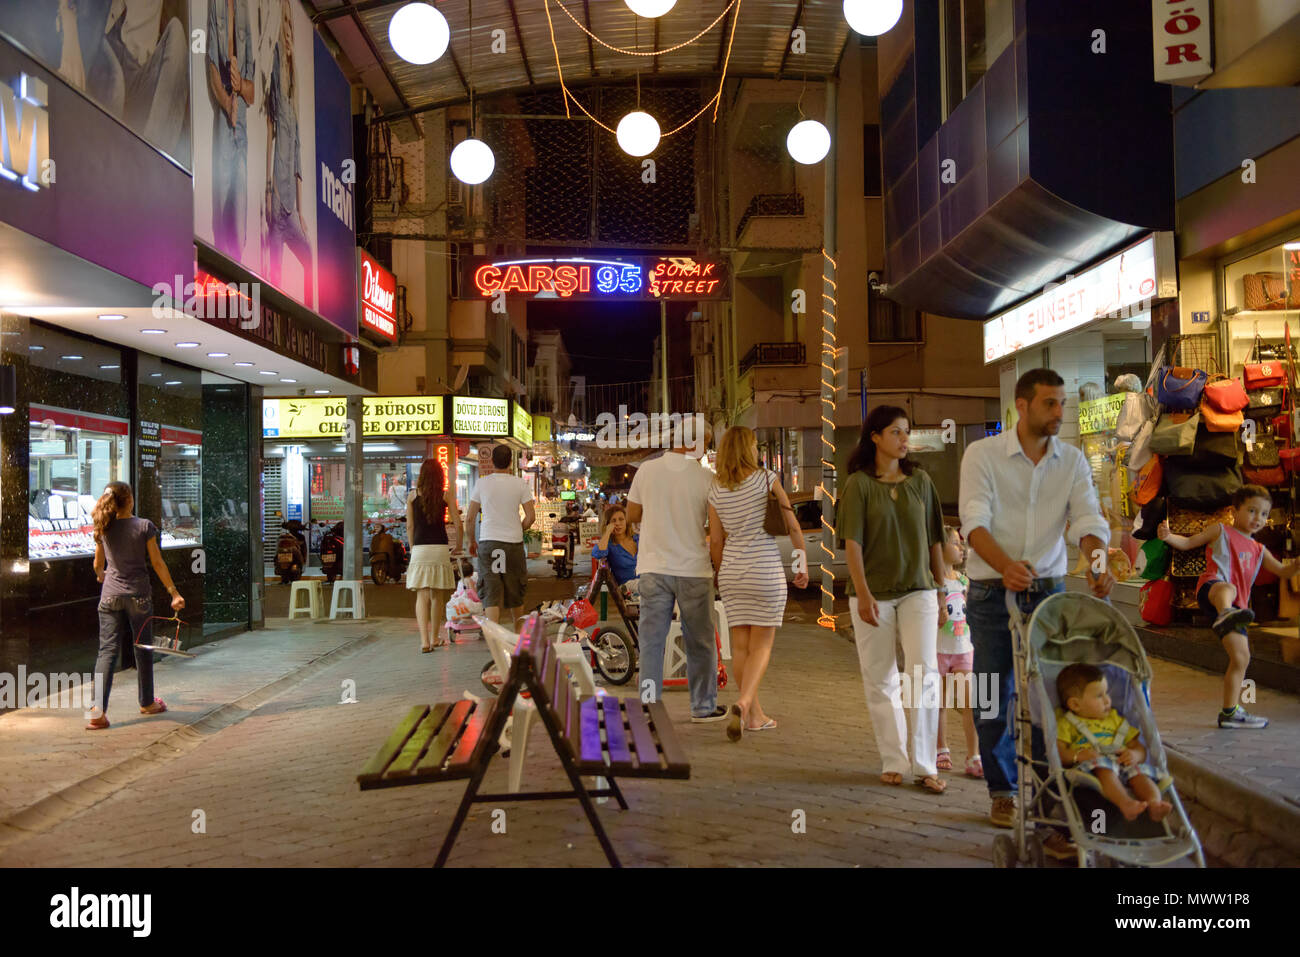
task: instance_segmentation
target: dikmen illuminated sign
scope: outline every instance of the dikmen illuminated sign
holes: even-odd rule
[[[480,299],[512,298],[555,299],[576,301],[655,300],[662,298],[693,300],[726,298],[729,294],[729,271],[726,259],[683,256],[648,256],[619,258],[469,258],[462,277],[461,298]]]
[[[347,414],[345,398],[295,398],[291,399],[267,399],[263,401],[263,437],[302,438],[342,437],[346,429]],[[443,396],[409,396],[405,397],[363,397],[363,436],[368,437],[414,435],[436,435],[444,433]]]

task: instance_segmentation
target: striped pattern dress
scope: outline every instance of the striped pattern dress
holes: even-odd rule
[[[732,490],[726,489],[715,480],[709,494],[709,502],[718,513],[726,538],[718,582],[729,625],[749,625],[773,627],[782,625],[787,595],[787,584],[777,540],[763,530],[768,490],[776,479],[775,474],[759,468]]]

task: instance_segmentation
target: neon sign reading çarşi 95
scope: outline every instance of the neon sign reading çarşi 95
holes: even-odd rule
[[[462,296],[473,298],[494,298],[502,295],[544,299],[589,300],[620,299],[644,300],[673,296],[688,298],[720,298],[726,294],[726,267],[723,262],[685,257],[632,257],[623,261],[573,257],[499,260],[473,259],[468,264]]]

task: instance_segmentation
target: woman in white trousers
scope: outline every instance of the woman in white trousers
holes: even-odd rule
[[[881,781],[893,785],[901,785],[908,772],[925,791],[939,795],[947,788],[936,767],[936,745],[941,689],[937,667],[936,644],[941,612],[937,583],[945,578],[943,516],[938,496],[930,477],[906,458],[910,426],[905,409],[878,405],[864,420],[861,441],[849,461],[849,475],[837,504],[837,538],[844,540],[851,581],[850,609],[868,708],[883,767]],[[896,646],[901,643],[904,654],[904,674],[897,670]],[[907,746],[907,710],[911,713],[911,758]]]

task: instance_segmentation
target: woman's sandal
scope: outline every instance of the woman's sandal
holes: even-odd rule
[[[947,784],[941,779],[936,776],[931,775],[916,778],[916,783],[925,790],[935,794],[941,794],[946,790]]]
[[[98,730],[107,729],[110,725],[106,716],[101,716],[97,718],[90,718],[88,722],[85,726],[86,730]]]
[[[886,772],[881,774],[880,779],[884,784],[897,786],[903,784],[903,774],[895,772]]]
[[[140,708],[140,713],[148,715],[153,715],[165,712],[167,707],[163,699],[155,697],[153,703],[147,707]]]
[[[979,779],[983,779],[984,775],[981,756],[976,754],[969,757],[966,763],[965,772],[968,776]]]
[[[938,770],[952,770],[953,767],[951,759],[951,754],[950,749],[945,747],[938,750],[936,759],[936,763]]]

